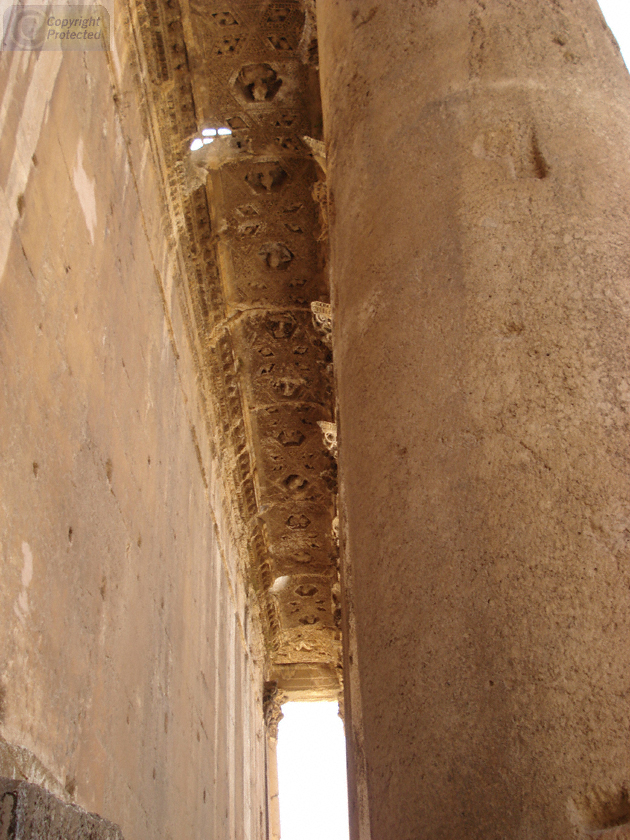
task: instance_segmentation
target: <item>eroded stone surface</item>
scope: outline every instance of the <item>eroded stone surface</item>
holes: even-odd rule
[[[112,823],[73,805],[63,802],[42,788],[36,785],[13,779],[0,778],[0,840],[38,840],[42,838],[49,840],[124,840],[119,827]]]
[[[330,205],[335,365],[339,401],[341,532],[348,623],[346,725],[350,736],[355,838],[415,838],[574,838],[600,831],[624,837],[628,818],[628,675],[630,671],[630,473],[628,381],[629,340],[630,80],[595,0],[520,3],[468,0],[428,0],[418,3],[322,0],[317,2]]]

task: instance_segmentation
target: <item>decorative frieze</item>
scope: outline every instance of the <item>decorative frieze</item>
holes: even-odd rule
[[[323,219],[325,148],[317,133],[320,125],[319,104],[314,95],[315,20],[312,6],[296,0],[275,3],[235,0],[226,6],[212,0],[192,0],[182,7],[177,0],[153,0],[136,5],[146,56],[151,69],[154,131],[164,150],[166,188],[187,276],[180,289],[191,315],[190,336],[198,351],[200,389],[208,411],[208,426],[221,456],[222,474],[246,568],[260,605],[270,662],[337,661],[340,642],[329,589],[337,575],[337,545],[332,533],[337,475],[334,462],[331,321],[326,263]],[[284,575],[303,575],[306,568],[311,576],[291,589],[291,598],[270,593],[273,580]],[[318,595],[304,594],[314,586]]]

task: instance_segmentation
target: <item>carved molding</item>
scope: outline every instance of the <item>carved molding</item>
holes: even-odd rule
[[[316,136],[320,123],[319,104],[315,99],[316,30],[313,4],[290,0],[271,2],[192,0],[129,0],[147,83],[147,117],[163,163],[164,196],[185,275],[179,288],[199,375],[200,399],[205,406],[208,430],[218,452],[225,497],[231,501],[232,529],[241,553],[241,564],[260,608],[269,663],[337,662],[341,640],[330,588],[337,579],[338,546],[332,534],[337,470],[327,438],[323,448],[320,429],[334,417],[330,306],[320,300],[329,297],[326,257],[325,187],[318,165],[325,164],[325,149]],[[307,575],[313,580],[297,582],[289,600],[272,592],[274,580],[283,575]],[[191,150],[192,142],[226,126],[232,132]],[[305,595],[315,585],[318,595]]]
[[[337,427],[335,423],[324,421],[318,421],[318,425],[322,431],[325,445],[328,450],[336,459],[338,454],[337,443]]]
[[[265,681],[263,689],[263,716],[268,733],[271,738],[277,739],[279,722],[283,719],[282,704],[285,700],[283,693],[279,691],[277,681]]]
[[[320,301],[313,301],[311,304],[311,310],[314,324],[316,328],[321,334],[323,339],[327,346],[332,347],[332,314],[331,305]]]

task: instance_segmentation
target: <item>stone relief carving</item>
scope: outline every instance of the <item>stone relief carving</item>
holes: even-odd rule
[[[339,547],[340,538],[339,531],[339,519],[336,515],[332,521],[332,531],[333,539],[338,549]]]
[[[260,250],[259,254],[268,268],[275,270],[286,270],[294,258],[294,255],[287,246],[279,242],[275,242],[264,245]]]
[[[238,25],[238,22],[232,14],[228,11],[226,12],[216,12],[212,14],[212,20],[220,26],[233,26]]]
[[[269,102],[273,100],[282,86],[282,80],[271,66],[265,63],[248,65],[242,68],[235,81],[236,88],[247,101],[254,103]]]
[[[326,421],[318,421],[318,425],[322,432],[324,439],[325,446],[332,455],[337,459],[337,429],[336,424]]]
[[[184,10],[177,0],[129,0],[134,3],[152,81],[152,107],[146,111],[162,146],[166,172],[164,184],[186,276],[182,291],[199,368],[200,389],[208,409],[208,423],[221,456],[222,479],[233,504],[234,534],[242,534],[243,565],[249,570],[265,630],[269,663],[326,663],[334,670],[339,657],[340,637],[332,587],[337,579],[338,549],[331,529],[335,511],[336,471],[332,446],[322,444],[322,426],[333,419],[331,324],[325,250],[325,185],[321,179],[326,150],[318,138],[319,120],[312,97],[316,44],[315,16],[311,4],[290,0],[281,3],[236,1],[226,5],[210,0],[191,0]],[[217,126],[229,126],[233,133],[219,155],[217,142],[191,153],[189,139]],[[273,580],[284,574],[293,580],[284,592],[272,593]],[[271,727],[277,726],[271,693],[266,703]],[[182,20],[186,19],[196,39],[187,42]]]
[[[255,193],[264,194],[268,192],[275,192],[281,189],[287,178],[287,173],[279,163],[263,163],[253,168],[244,178]]]
[[[313,322],[322,335],[324,342],[330,347],[332,347],[332,312],[330,304],[325,303],[321,301],[313,301],[311,304],[311,309],[313,316]]]

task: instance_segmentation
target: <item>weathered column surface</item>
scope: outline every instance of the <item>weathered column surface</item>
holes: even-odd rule
[[[338,382],[342,528],[356,649],[350,651],[351,717],[361,718],[372,840],[562,840],[630,822],[630,477],[629,462],[630,353],[630,80],[595,0],[405,0],[317,0],[330,196],[335,363]]]

